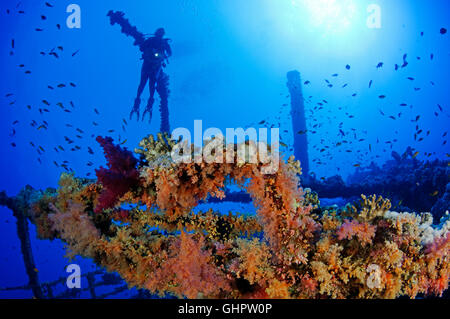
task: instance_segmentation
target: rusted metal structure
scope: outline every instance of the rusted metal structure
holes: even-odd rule
[[[108,273],[102,270],[98,270],[80,275],[87,280],[87,287],[76,289],[68,289],[65,285],[67,278],[63,276],[51,282],[40,282],[33,254],[29,232],[29,222],[27,218],[27,213],[31,197],[34,191],[31,186],[26,186],[16,197],[8,197],[5,192],[0,192],[0,206],[5,206],[11,210],[16,220],[16,224],[17,234],[20,241],[21,250],[28,280],[27,284],[10,287],[0,287],[0,292],[10,291],[31,290],[34,298],[42,299],[61,298],[78,298],[82,292],[89,292],[91,298],[96,299],[102,299],[114,296],[128,289],[127,285],[118,275]],[[111,291],[101,294],[96,294],[96,288],[110,287]],[[151,295],[143,291],[139,291],[136,298],[149,298]],[[64,292],[55,293],[59,285]]]

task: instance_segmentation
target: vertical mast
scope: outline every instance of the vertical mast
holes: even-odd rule
[[[28,225],[27,215],[28,205],[30,201],[30,196],[33,189],[28,185],[24,190],[22,190],[18,196],[14,198],[9,198],[4,191],[0,193],[0,205],[5,206],[12,210],[16,220],[17,232],[20,242],[21,250],[23,257],[26,272],[29,279],[29,284],[35,298],[41,299],[45,297],[40,284],[32,251]]]
[[[294,149],[294,155],[296,160],[300,160],[303,174],[308,175],[309,171],[308,148],[306,129],[306,120],[304,102],[302,91],[301,79],[299,71],[294,70],[287,73],[287,86],[289,90],[291,99],[291,114],[293,131]]]

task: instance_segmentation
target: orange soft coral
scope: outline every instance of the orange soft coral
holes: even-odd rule
[[[427,224],[426,219],[411,213],[391,213],[389,200],[376,196],[362,197],[360,202],[340,210],[323,211],[308,192],[306,196],[299,184],[299,165],[291,157],[287,162],[281,161],[278,171],[268,174],[261,174],[262,162],[250,163],[173,163],[169,156],[173,143],[160,134],[157,140],[150,138],[141,142],[141,151],[137,150],[145,159],[139,166],[139,183],[113,200],[117,209],[106,208],[93,214],[103,190],[100,184],[63,175],[58,192],[41,196],[31,207],[30,219],[39,226],[38,232],[58,237],[67,243],[71,253],[93,258],[98,264],[121,275],[130,285],[162,294],[169,293],[179,297],[204,298],[393,298],[404,295],[415,297],[419,294],[441,294],[448,286],[450,271],[448,260],[450,241],[449,222],[438,230]],[[212,196],[223,198],[226,181],[233,181],[235,185],[249,193],[256,208],[256,216],[243,216],[239,213],[225,215],[209,210],[205,212],[192,211],[200,201]],[[123,204],[136,204],[134,208],[125,210]],[[224,157],[236,156],[224,148]]]

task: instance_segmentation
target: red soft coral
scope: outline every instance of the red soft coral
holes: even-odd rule
[[[103,148],[107,163],[108,169],[101,167],[96,171],[98,182],[102,184],[103,189],[98,200],[98,203],[95,208],[95,212],[98,213],[105,209],[113,207],[119,199],[122,196],[131,189],[139,184],[139,173],[136,168],[137,160],[130,151],[125,148],[123,149],[118,145],[113,145],[113,139],[109,137],[104,138],[99,136],[96,139]]]

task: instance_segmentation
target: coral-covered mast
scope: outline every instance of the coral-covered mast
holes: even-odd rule
[[[288,78],[287,86],[290,92],[291,100],[291,114],[294,138],[294,155],[297,160],[300,160],[302,167],[302,173],[307,176],[309,171],[308,150],[308,146],[306,132],[306,121],[305,112],[300,73],[295,70],[287,73],[287,80]]]
[[[13,213],[16,219],[17,233],[19,238],[26,271],[29,278],[29,285],[31,288],[35,298],[42,299],[44,296],[41,285],[39,283],[38,275],[36,271],[36,267],[32,251],[28,228],[27,211],[29,208],[31,187],[27,186],[17,197],[11,198],[7,196],[5,192],[0,192],[0,205],[8,207]]]
[[[119,11],[117,12],[110,10],[107,15],[110,19],[111,26],[112,25],[119,24],[121,27],[121,32],[128,36],[132,36],[135,40],[134,45],[139,46],[140,46],[144,43],[145,39],[145,37],[143,33],[139,31],[136,27],[131,25],[128,19],[124,18],[124,13]]]
[[[156,81],[156,83],[150,83],[150,87],[155,87],[156,84],[156,90],[160,96],[160,113],[161,115],[160,132],[170,133],[169,113],[168,104],[168,100],[170,92],[169,87],[169,76],[161,70],[157,72],[159,76],[153,75],[154,79],[149,82]],[[135,40],[133,45],[140,47],[142,52],[146,41],[145,34],[139,31],[136,26],[131,25],[128,19],[125,18],[123,12],[110,10],[107,15],[110,19],[111,26],[117,24],[121,27],[121,32],[127,36],[131,36]],[[151,112],[154,99],[152,93],[147,107],[151,117]],[[151,67],[156,72],[158,68]]]

